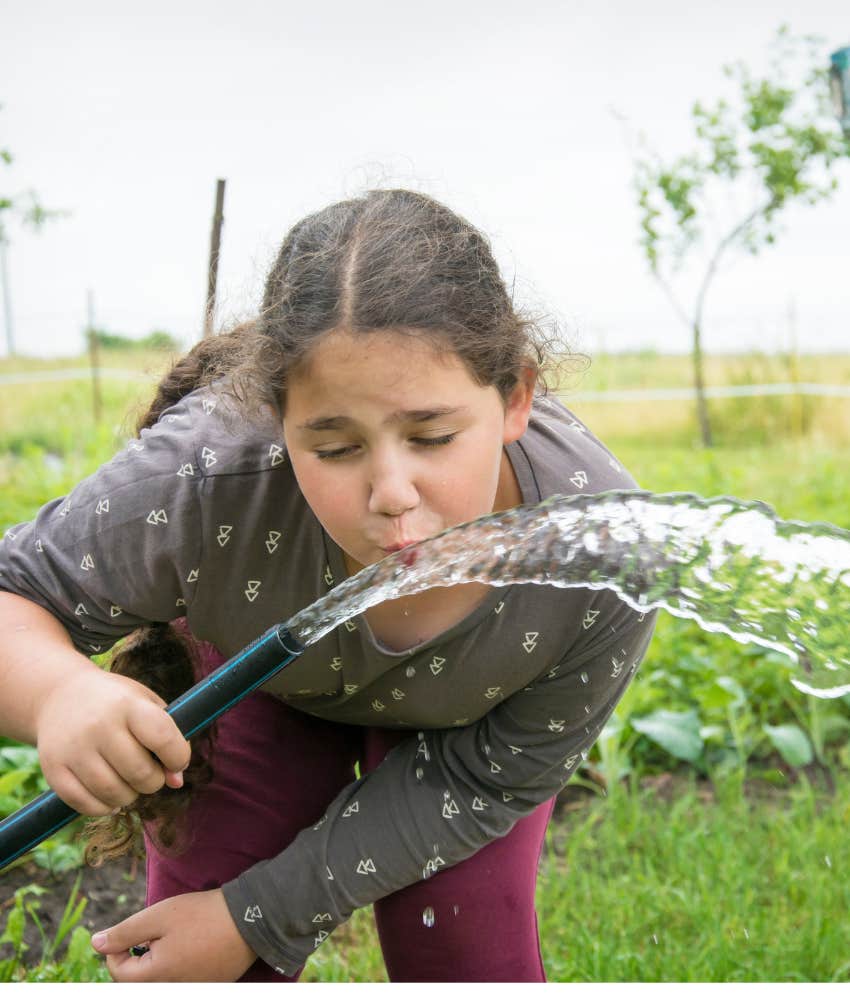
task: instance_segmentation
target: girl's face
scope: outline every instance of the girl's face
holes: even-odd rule
[[[289,456],[302,493],[323,527],[346,554],[350,573],[379,560],[399,548],[499,508],[498,500],[511,496],[506,479],[513,476],[502,446],[520,437],[527,425],[533,394],[533,377],[519,383],[506,404],[496,388],[478,386],[457,354],[440,352],[425,340],[384,331],[355,336],[339,332],[329,333],[315,346],[288,386],[283,430]]]

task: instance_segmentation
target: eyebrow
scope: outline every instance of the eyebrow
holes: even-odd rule
[[[466,411],[468,407],[435,407],[426,409],[396,411],[391,414],[383,421],[384,425],[398,424],[407,422],[422,423],[442,417],[451,416]],[[344,429],[356,423],[352,418],[341,415],[320,417],[299,425],[297,429],[318,432]]]

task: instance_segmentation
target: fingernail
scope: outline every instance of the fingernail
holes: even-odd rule
[[[107,939],[107,933],[104,931],[99,931],[92,935],[91,941],[93,948],[100,949],[105,947]]]

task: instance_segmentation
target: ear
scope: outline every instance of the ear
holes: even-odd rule
[[[505,411],[503,444],[509,444],[519,439],[525,432],[527,428],[533,401],[536,382],[536,372],[530,368],[523,368],[519,378],[505,404]]]

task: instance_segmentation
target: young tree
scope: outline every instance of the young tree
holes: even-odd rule
[[[850,156],[850,138],[844,138],[831,109],[828,62],[821,55],[820,38],[795,36],[783,25],[770,45],[770,71],[756,78],[742,61],[724,67],[724,73],[736,86],[732,103],[722,98],[711,106],[697,102],[690,111],[695,133],[694,150],[666,164],[642,141],[643,155],[635,160],[634,182],[640,212],[641,246],[650,270],[677,313],[692,333],[693,372],[701,437],[705,447],[712,447],[712,435],[704,388],[703,363],[703,321],[706,297],[723,258],[734,250],[755,255],[778,238],[780,213],[791,203],[814,204],[832,195],[839,183],[830,170],[838,159]],[[684,306],[673,280],[688,264],[698,279],[689,307]]]
[[[4,306],[4,322],[7,350],[10,356],[15,353],[10,289],[7,267],[7,248],[10,242],[10,223],[15,220],[27,227],[37,230],[50,218],[65,214],[60,211],[44,209],[35,192],[30,190],[16,195],[4,195],[0,193],[0,285]],[[14,157],[9,149],[0,147],[0,162],[8,166],[12,164]]]

